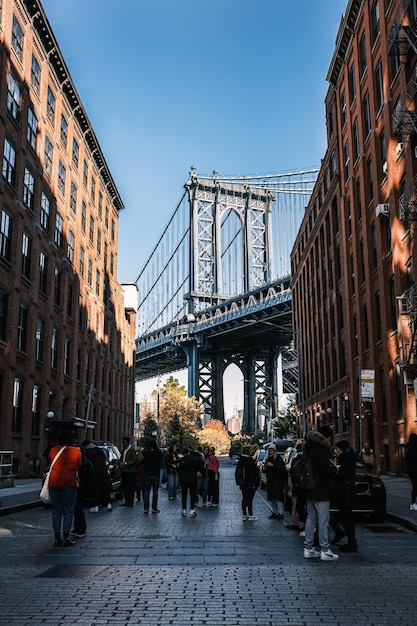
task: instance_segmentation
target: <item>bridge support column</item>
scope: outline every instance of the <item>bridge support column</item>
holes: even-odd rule
[[[250,435],[254,434],[255,430],[256,399],[255,384],[256,379],[255,374],[255,359],[253,354],[246,354],[244,361],[244,370],[245,374],[244,383],[244,408],[243,413],[242,434],[246,434]]]
[[[182,347],[186,355],[187,370],[188,376],[188,396],[190,397],[195,396],[193,397],[199,398],[198,388],[199,368],[199,350],[197,342],[192,342]]]

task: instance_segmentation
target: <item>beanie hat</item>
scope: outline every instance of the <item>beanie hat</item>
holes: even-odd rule
[[[318,432],[324,436],[324,437],[329,438],[333,436],[333,432],[331,428],[329,427],[330,426],[324,425],[318,428]]]
[[[335,444],[335,447],[339,448],[343,453],[347,451],[350,446],[350,442],[346,440],[341,440]]]

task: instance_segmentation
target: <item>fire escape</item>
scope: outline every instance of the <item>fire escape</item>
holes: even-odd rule
[[[398,299],[399,314],[401,330],[399,339],[400,365],[406,386],[412,386],[417,376],[417,284],[412,284]],[[389,56],[397,58],[398,62],[406,62],[409,56],[417,55],[417,22],[416,3],[409,0],[404,0],[401,5],[395,17],[387,38]],[[392,124],[392,132],[398,139],[397,154],[401,153],[407,143],[416,146],[417,134],[417,71],[415,68],[405,90],[400,97],[393,113]],[[414,234],[414,226],[417,222],[417,175],[406,186],[399,200],[399,216],[405,227],[410,229],[410,234]]]

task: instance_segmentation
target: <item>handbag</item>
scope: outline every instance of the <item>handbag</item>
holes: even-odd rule
[[[54,464],[58,458],[66,448],[65,445],[56,455],[53,460],[47,473],[46,474],[44,482],[41,490],[39,495],[41,500],[45,504],[50,504],[51,502],[50,494],[49,489],[49,479],[52,468]]]

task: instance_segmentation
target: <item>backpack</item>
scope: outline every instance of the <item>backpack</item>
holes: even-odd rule
[[[236,467],[235,474],[235,479],[236,485],[240,486],[244,484],[245,480],[245,469],[244,464],[240,462]]]
[[[316,486],[317,480],[316,476],[314,474],[312,454],[307,455],[301,454],[292,464],[290,475],[294,486],[301,489],[311,490]]]

